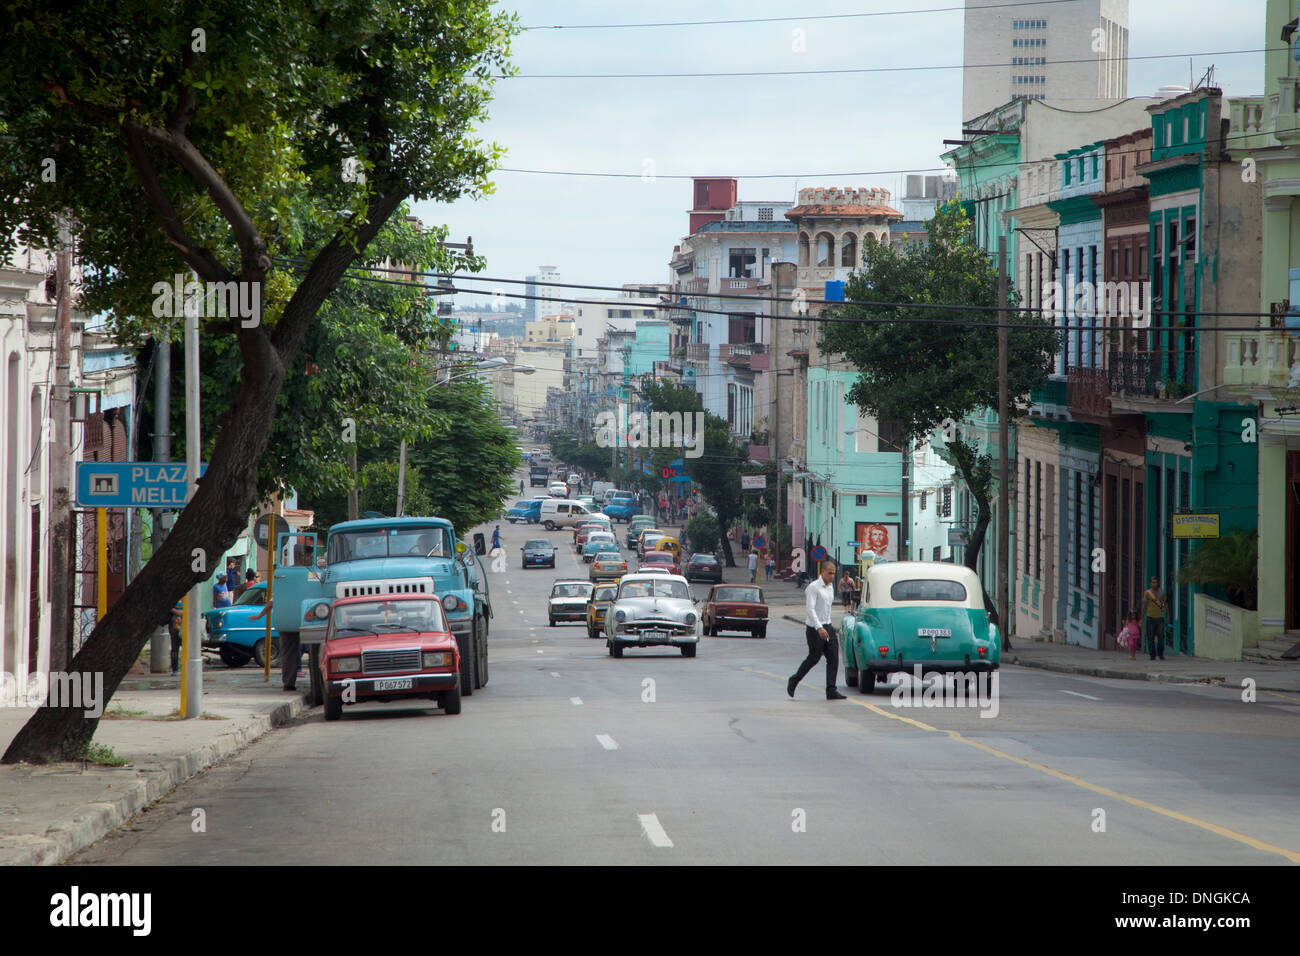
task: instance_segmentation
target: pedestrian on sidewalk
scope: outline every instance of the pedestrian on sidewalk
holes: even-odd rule
[[[758,558],[758,554],[756,550],[750,550],[748,557],[748,561],[749,579],[750,583],[756,583],[757,579]]]
[[[230,592],[226,586],[226,582],[227,578],[225,572],[217,575],[216,582],[213,587],[213,608],[230,607],[232,603]]]
[[[179,601],[173,606],[168,627],[170,640],[170,666],[171,676],[177,676],[179,667],[179,658],[182,648],[182,626],[183,602]]]
[[[838,636],[830,621],[834,599],[833,584],[836,567],[834,561],[827,560],[822,563],[820,576],[809,584],[805,592],[805,634],[809,650],[808,655],[787,683],[787,693],[792,698],[798,684],[824,655],[826,661],[826,700],[846,699],[838,692],[837,683],[839,655]]]
[[[855,588],[853,579],[849,572],[847,567],[839,583],[843,608],[847,612],[852,610],[853,600],[853,593]]]
[[[1135,660],[1136,651],[1141,641],[1141,636],[1138,611],[1130,611],[1127,617],[1126,623],[1120,633],[1119,645],[1121,649],[1128,648],[1130,660]]]
[[[747,530],[743,530],[741,535],[740,544],[742,551],[748,551],[749,549],[751,539]]]
[[[1147,641],[1147,649],[1151,660],[1164,659],[1165,639],[1165,621],[1167,610],[1167,600],[1158,578],[1153,576],[1150,580],[1150,586],[1143,594],[1143,609],[1145,617],[1145,630]]]
[[[765,567],[766,579],[770,582],[773,578],[775,570],[775,560],[773,552],[769,549],[766,553],[766,563]]]

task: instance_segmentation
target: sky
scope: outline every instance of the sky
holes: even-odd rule
[[[475,251],[487,259],[486,276],[520,280],[543,264],[557,266],[563,281],[616,286],[626,282],[666,282],[672,249],[687,233],[691,182],[669,176],[736,176],[741,201],[793,201],[797,188],[815,186],[883,186],[900,198],[904,174],[879,171],[922,170],[941,165],[942,139],[960,136],[963,15],[960,0],[807,0],[798,17],[884,11],[882,16],[821,20],[754,21],[796,15],[788,1],[752,0],[710,3],[661,0],[652,4],[573,2],[516,2],[497,5],[528,27],[565,26],[561,29],[528,29],[514,39],[511,57],[520,75],[497,81],[489,119],[479,135],[506,148],[503,168],[629,174],[627,179],[496,171],[494,193],[479,200],[413,203],[413,212],[427,224],[446,223],[453,242],[472,235]],[[1263,93],[1263,53],[1228,55],[1222,51],[1259,50],[1264,44],[1264,0],[1130,0],[1130,57],[1177,53],[1172,59],[1130,60],[1128,94],[1149,96],[1162,84],[1188,84],[1189,64],[1198,79],[1211,64],[1225,96]],[[537,74],[792,71],[915,66],[956,66],[928,71],[745,77],[550,79]],[[712,25],[578,29],[583,24],[631,24],[724,19],[750,22]],[[457,295],[461,308],[486,308],[489,296]],[[956,6],[949,12],[897,12]],[[877,172],[853,178],[845,172]]]

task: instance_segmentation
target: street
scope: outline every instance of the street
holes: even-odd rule
[[[824,701],[824,668],[812,670],[791,701],[783,685],[806,652],[802,625],[773,616],[767,639],[704,637],[695,660],[650,649],[614,661],[582,625],[546,626],[546,599],[553,579],[588,576],[568,531],[501,523],[508,571],[492,574],[491,680],[452,718],[415,700],[347,707],[341,721],[326,725],[318,708],[181,786],[123,829],[72,858],[73,864],[945,864],[1264,864],[1297,862],[1293,795],[1300,786],[1299,697],[1270,693],[1243,704],[1239,688],[1104,680],[1004,666],[996,717],[981,717],[978,709],[894,707],[887,692],[867,696],[839,684],[848,701]],[[519,569],[519,548],[536,535],[558,543],[557,569]],[[192,830],[193,810],[205,811],[206,833]]]

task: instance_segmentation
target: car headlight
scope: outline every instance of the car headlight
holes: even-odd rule
[[[346,673],[359,672],[361,669],[361,662],[360,657],[356,656],[350,657],[339,657],[331,659],[330,664],[330,673]]]
[[[620,623],[625,622],[627,618],[625,611],[620,609],[615,614],[615,620]]]
[[[326,602],[322,602],[315,605],[309,612],[310,616],[314,616],[318,620],[325,620],[329,617],[331,605]]]
[[[454,611],[463,606],[463,602],[454,595],[448,595],[442,598],[442,602],[446,611]]]
[[[689,626],[694,626],[696,622],[696,615],[692,612],[688,612],[684,618],[684,623]]]
[[[450,666],[453,662],[453,656],[451,652],[437,652],[425,651],[422,655],[422,665],[424,668],[445,666]]]

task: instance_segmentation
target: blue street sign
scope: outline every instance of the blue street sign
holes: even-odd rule
[[[758,535],[753,539],[752,544],[754,548],[762,549],[766,543],[765,537]]]
[[[180,508],[187,502],[188,490],[185,463],[136,462],[76,462],[76,489],[75,500],[78,507],[89,508],[118,508],[131,507]],[[207,463],[200,465],[200,476],[206,471]]]
[[[827,558],[827,550],[822,546],[818,545],[813,548],[810,554],[811,560],[820,562]]]

